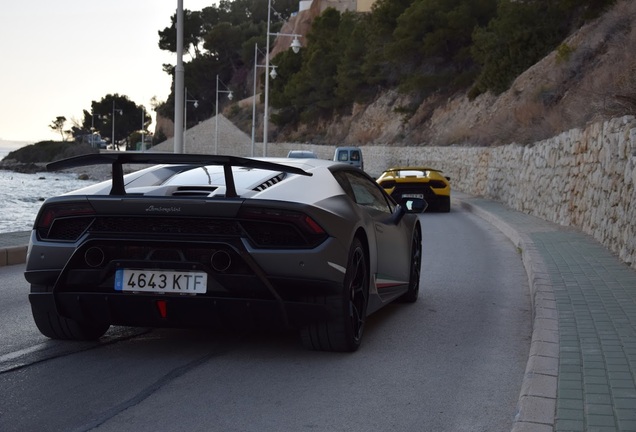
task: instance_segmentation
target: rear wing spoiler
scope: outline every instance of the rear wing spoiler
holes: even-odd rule
[[[442,173],[442,171],[437,169],[426,167],[415,166],[413,167],[392,167],[385,170],[383,171],[386,172],[392,172],[408,170],[432,171],[440,173]]]
[[[441,170],[431,168],[427,167],[392,167],[387,169],[383,172],[391,172],[395,173],[395,172],[412,170],[431,171],[436,172],[442,175],[443,175],[443,171]],[[449,181],[452,179],[448,176],[443,176]]]
[[[181,164],[195,166],[218,165],[223,166],[226,186],[226,197],[231,198],[237,197],[236,189],[232,171],[232,167],[244,167],[284,172],[307,176],[312,176],[312,174],[296,167],[255,159],[233,156],[219,155],[186,154],[174,153],[110,153],[88,154],[51,162],[46,165],[47,171],[55,171],[83,166],[107,164],[112,164],[112,183],[110,195],[125,195],[123,164],[148,164],[152,165],[165,164],[177,165]]]

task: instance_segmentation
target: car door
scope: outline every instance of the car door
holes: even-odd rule
[[[377,268],[374,276],[379,295],[383,298],[390,298],[403,291],[408,284],[408,280],[410,260],[410,239],[407,240],[407,236],[401,222],[394,223],[392,215],[395,210],[395,204],[375,181],[358,170],[342,170],[336,177],[347,182],[349,191],[356,203],[371,217],[376,240],[375,245],[370,244],[370,248],[375,246],[377,261]]]

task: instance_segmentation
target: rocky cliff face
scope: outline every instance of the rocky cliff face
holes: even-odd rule
[[[401,95],[394,91],[383,92],[371,105],[353,107],[352,112],[318,125],[302,126],[295,130],[278,131],[276,141],[296,141],[321,143],[425,145],[497,145],[515,142],[530,143],[591,122],[636,113],[636,59],[631,55],[636,49],[636,2],[620,0],[610,12],[583,27],[564,42],[560,49],[550,54],[516,79],[509,90],[500,95],[484,94],[470,101],[464,93],[451,95],[436,94],[423,101],[412,115],[400,114],[399,108],[410,106],[414,101],[407,95]],[[289,21],[283,32],[306,34],[314,16],[320,13],[319,8],[314,7]],[[290,45],[280,37],[273,50],[273,55]]]

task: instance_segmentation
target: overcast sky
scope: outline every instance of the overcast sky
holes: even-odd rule
[[[81,121],[83,109],[90,109],[91,101],[116,93],[127,96],[135,103],[150,108],[150,100],[154,96],[165,102],[170,92],[171,78],[161,69],[164,63],[176,64],[176,55],[158,49],[158,31],[170,26],[170,17],[176,12],[178,0],[4,0],[0,7],[0,61],[2,66],[0,84],[0,140],[36,142],[41,140],[58,139],[59,135],[48,127],[57,116],[65,116],[69,122],[73,118]],[[215,0],[183,0],[184,9],[198,10],[216,3]]]

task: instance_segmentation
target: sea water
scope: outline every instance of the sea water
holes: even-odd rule
[[[0,233],[23,231],[31,230],[38,211],[45,199],[87,186],[97,182],[93,180],[79,180],[77,174],[68,173],[46,172],[27,174],[4,170],[0,170]],[[12,151],[30,144],[20,142],[0,140],[0,161]]]

